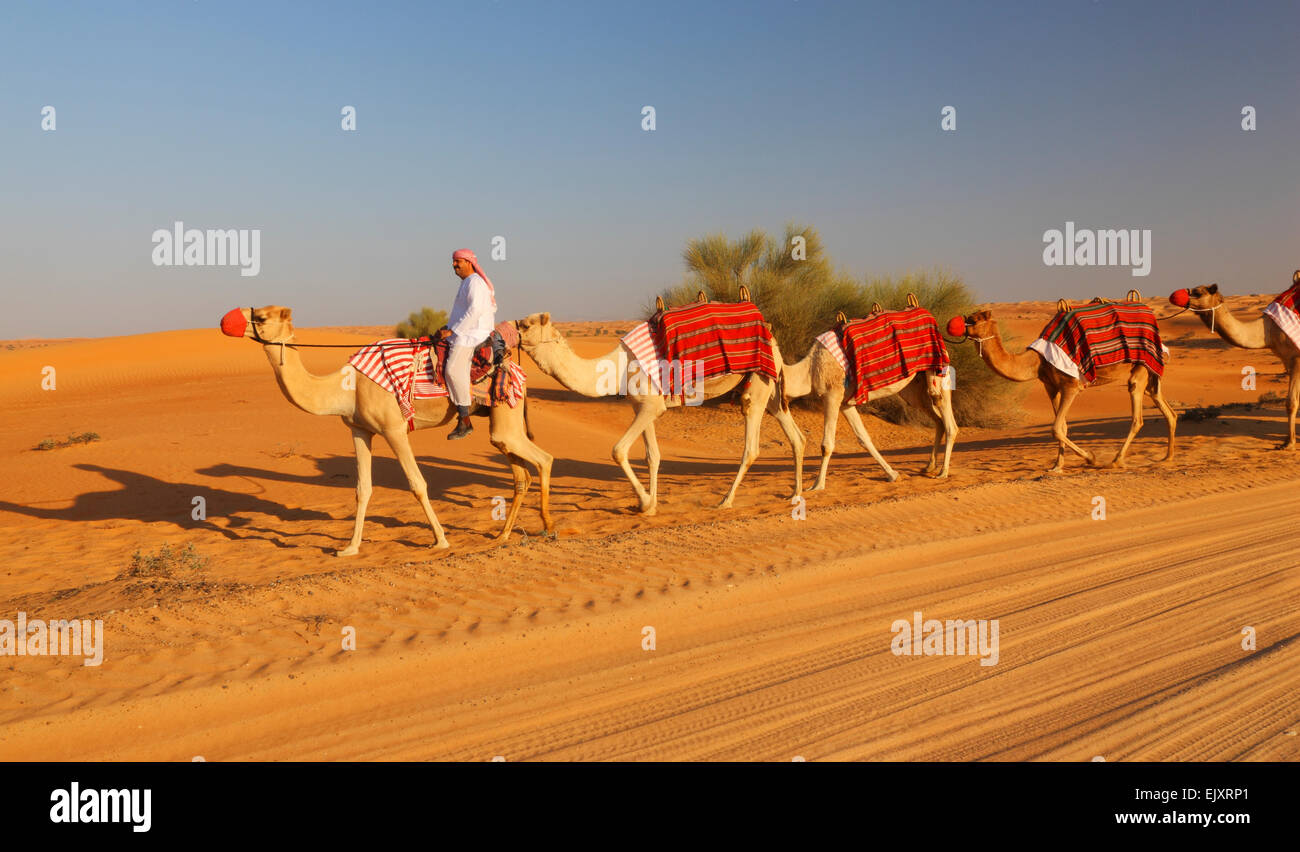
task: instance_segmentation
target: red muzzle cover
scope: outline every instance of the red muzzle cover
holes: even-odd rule
[[[1188,289],[1180,289],[1172,293],[1169,298],[1170,302],[1177,307],[1184,308],[1188,306],[1190,299],[1190,295]]]
[[[243,309],[237,308],[231,310],[222,317],[220,324],[220,328],[223,333],[232,337],[243,337],[247,327],[247,320],[243,313]]]
[[[967,333],[967,327],[964,318],[958,316],[950,319],[947,324],[946,328],[947,332],[950,337],[958,338],[965,337]]]

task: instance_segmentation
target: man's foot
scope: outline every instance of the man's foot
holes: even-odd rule
[[[446,436],[448,440],[455,440],[468,436],[473,430],[469,417],[461,417],[456,428]]]

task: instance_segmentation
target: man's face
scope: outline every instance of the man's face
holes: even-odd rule
[[[453,259],[453,271],[462,279],[473,273],[473,266],[467,259],[461,258]]]

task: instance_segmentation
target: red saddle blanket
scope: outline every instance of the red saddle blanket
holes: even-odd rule
[[[1273,303],[1289,309],[1294,312],[1300,313],[1300,308],[1297,308],[1297,302],[1300,301],[1300,283],[1295,283],[1287,290],[1275,297]]]
[[[1164,351],[1156,318],[1151,308],[1143,304],[1101,302],[1057,313],[1041,332],[1040,339],[1059,348],[1079,369],[1081,378],[1088,383],[1094,382],[1099,368],[1119,363],[1142,363],[1157,376],[1163,376]]]
[[[702,362],[702,377],[706,379],[725,374],[759,372],[772,378],[777,377],[773,348],[773,335],[758,309],[750,302],[732,303],[706,302],[668,309],[658,314],[651,322],[660,350],[669,362]]]
[[[853,367],[853,375],[856,382],[855,404],[864,404],[871,390],[889,385],[921,371],[937,371],[949,364],[949,357],[935,319],[926,309],[918,307],[895,311],[886,311],[864,319],[851,320],[845,323],[840,333],[840,343]]]

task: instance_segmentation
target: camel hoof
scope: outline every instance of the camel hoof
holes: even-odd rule
[[[906,475],[900,472],[894,471],[892,476],[888,476],[888,482],[892,483],[900,481],[906,479]]]
[[[350,547],[336,551],[335,556],[338,557],[348,557],[357,555],[359,551],[359,547]]]
[[[1049,474],[1063,474],[1067,471],[1062,467],[1054,467],[1045,471]]]
[[[438,542],[431,548],[441,550],[449,549],[450,545],[446,540]]]
[[[819,483],[808,489],[808,493],[819,492],[825,489],[825,483]]]
[[[1278,450],[1294,450],[1296,446],[1296,442],[1286,442],[1280,446]]]
[[[720,502],[715,508],[718,509],[728,509],[732,508],[733,503],[732,499],[728,498]]]

